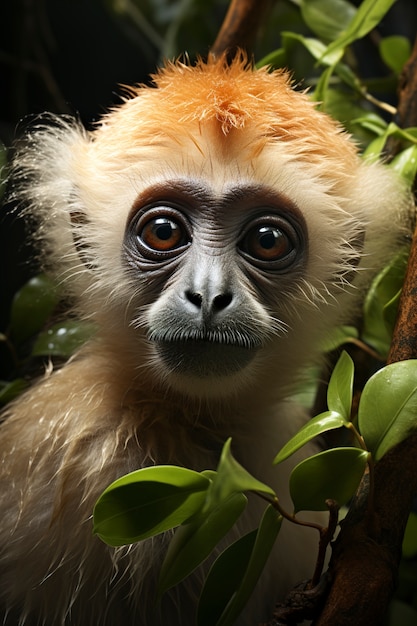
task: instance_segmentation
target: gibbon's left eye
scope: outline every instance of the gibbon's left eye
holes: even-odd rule
[[[249,260],[258,266],[273,269],[286,269],[298,258],[298,254],[301,250],[301,243],[299,235],[296,228],[287,220],[281,216],[266,216],[257,219],[247,227],[242,238],[239,243],[240,252]]]

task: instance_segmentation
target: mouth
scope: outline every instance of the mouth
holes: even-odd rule
[[[201,378],[212,377],[222,377],[234,374],[248,365],[256,355],[259,346],[217,342],[203,339],[183,339],[179,340],[162,340],[154,341],[157,351],[161,359],[169,370],[174,373]]]

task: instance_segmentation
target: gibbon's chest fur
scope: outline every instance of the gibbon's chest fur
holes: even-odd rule
[[[287,488],[290,465],[272,467],[273,455],[308,417],[286,399],[298,382],[306,365],[320,358],[320,343],[334,326],[354,320],[363,288],[408,234],[410,201],[400,182],[384,166],[362,162],[349,139],[332,120],[316,110],[306,95],[291,90],[286,73],[252,69],[239,57],[229,66],[221,59],[195,65],[169,64],[154,77],[154,87],[133,88],[128,99],[88,133],[73,119],[48,118],[29,131],[16,156],[11,175],[12,195],[25,204],[28,217],[34,215],[46,270],[53,271],[74,301],[76,314],[97,324],[97,336],[61,370],[51,373],[5,410],[0,431],[0,601],[6,625],[85,626],[91,625],[192,626],[201,571],[167,595],[157,612],[152,602],[155,580],[168,537],[164,536],[114,551],[92,535],[92,512],[96,499],[109,483],[128,472],[148,465],[172,463],[200,470],[216,467],[222,443],[231,436],[234,455],[252,474],[275,488],[289,508]],[[268,618],[274,603],[291,585],[311,575],[318,541],[312,531],[285,526],[264,575],[238,624],[250,626]],[[232,536],[254,528],[260,515],[253,501]]]

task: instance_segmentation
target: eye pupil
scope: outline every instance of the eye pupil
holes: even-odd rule
[[[277,240],[281,234],[277,229],[273,229],[269,227],[260,227],[258,238],[260,246],[266,250],[272,249],[276,244]]]
[[[170,239],[173,235],[173,232],[178,229],[177,225],[171,221],[168,221],[163,218],[160,218],[154,221],[153,230],[155,236],[160,239],[165,241]]]
[[[285,233],[277,227],[272,225],[264,225],[254,229],[249,234],[247,242],[247,250],[249,254],[258,259],[266,261],[274,261],[285,257],[292,251],[292,244],[286,233]]]

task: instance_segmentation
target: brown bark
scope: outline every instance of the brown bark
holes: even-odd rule
[[[416,228],[410,253],[406,275],[402,291],[388,362],[392,362],[414,358],[417,358],[417,235],[417,226]],[[398,92],[399,97],[397,115],[397,123],[403,128],[417,126],[417,38],[416,38],[411,56],[404,68],[400,78]]]
[[[351,510],[334,545],[330,567],[331,586],[323,610],[314,624],[319,626],[380,626],[384,621],[392,594],[395,588],[397,572],[401,555],[401,547],[404,530],[413,497],[417,490],[416,456],[417,452],[417,435],[413,435],[385,455],[375,467],[375,502],[373,515],[366,515],[365,497],[360,497]],[[366,491],[366,480],[362,490]]]
[[[398,88],[398,104],[395,122],[402,128],[412,127],[416,125],[417,115],[417,100],[416,96],[417,92],[417,40],[416,38],[412,53],[409,59],[405,65],[399,79]],[[389,137],[385,148],[387,157],[390,160],[400,149],[400,140],[394,137]]]
[[[211,48],[210,53],[214,56],[219,56],[226,53],[231,60],[239,48],[250,54],[259,29],[264,21],[266,14],[273,0],[231,0],[228,11],[215,41]]]
[[[399,81],[398,92],[399,99],[397,113],[399,125],[403,128],[415,126],[417,119],[417,100],[416,96],[417,92],[417,40],[416,38],[412,53],[409,60],[404,67]]]
[[[409,258],[405,281],[403,286],[397,318],[390,351],[388,358],[388,362],[392,362],[409,359],[417,358],[417,228],[414,236]]]

